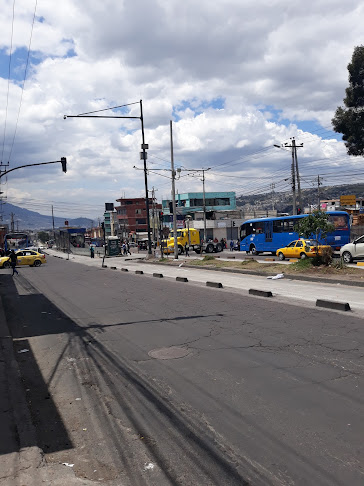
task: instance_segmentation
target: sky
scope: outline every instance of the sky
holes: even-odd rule
[[[331,121],[337,107],[342,104],[348,82],[347,68],[355,46],[363,44],[364,4],[358,0],[292,0],[222,0],[212,1],[140,0],[61,0],[3,0],[0,18],[0,152],[3,169],[67,158],[67,174],[63,173],[59,163],[16,170],[0,180],[4,201],[48,215],[53,204],[55,216],[95,218],[103,214],[104,202],[113,202],[122,197],[145,197],[143,165],[139,155],[142,142],[140,100],[142,100],[145,140],[148,145],[148,189],[154,188],[158,202],[171,196],[171,158],[170,125],[172,120],[174,165],[182,170],[175,186],[179,193],[202,191],[201,173],[190,169],[206,169],[206,191],[235,191],[237,196],[270,192],[273,184],[276,192],[290,190],[291,151],[283,146],[294,138],[299,145],[298,158],[302,187],[315,187],[318,174],[325,186],[364,181],[363,158],[348,156],[340,135],[332,131]],[[124,107],[97,113],[104,116],[129,116],[138,118],[67,118],[63,116],[103,110],[117,106]]]

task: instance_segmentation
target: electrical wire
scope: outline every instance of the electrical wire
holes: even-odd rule
[[[35,4],[33,17],[30,36],[26,64],[24,75],[24,79],[22,85],[20,101],[17,117],[16,122],[14,133],[9,154],[8,163],[10,163],[12,153],[15,141],[20,114],[20,113],[24,91],[24,89],[27,73],[29,62],[30,55],[30,51],[32,39],[34,26],[38,0],[35,0]]]
[[[8,78],[7,89],[6,104],[5,115],[4,128],[3,139],[2,148],[2,152],[0,162],[2,165],[3,159],[6,136],[7,119],[8,107],[9,98],[10,84],[11,65],[12,57],[13,36],[14,28],[15,6],[15,0],[13,0],[12,17],[11,37],[10,46],[9,60],[8,71]]]

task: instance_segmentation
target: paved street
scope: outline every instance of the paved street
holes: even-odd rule
[[[110,485],[328,485],[362,485],[364,481],[363,460],[363,377],[364,335],[360,295],[362,288],[344,288],[343,292],[351,292],[354,312],[342,313],[315,308],[312,296],[320,292],[341,297],[334,286],[243,276],[220,273],[224,289],[206,288],[202,283],[216,278],[212,272],[179,268],[162,270],[188,276],[189,283],[176,282],[175,274],[159,279],[151,275],[158,270],[148,263],[118,262],[127,272],[101,268],[101,261],[78,257],[69,261],[49,256],[47,265],[40,268],[21,267],[19,277],[12,278],[7,271],[0,274],[0,294],[15,350],[36,433],[36,441],[49,465],[74,464],[63,468],[77,477]],[[276,297],[268,300],[247,295],[246,289],[264,282],[264,289],[274,286]],[[281,293],[291,287],[291,297],[285,301]],[[150,273],[142,275],[133,273],[138,268]]]

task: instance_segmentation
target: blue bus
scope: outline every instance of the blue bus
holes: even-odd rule
[[[287,246],[291,241],[299,239],[298,233],[294,231],[294,227],[300,219],[308,216],[308,214],[301,214],[303,215],[276,217],[253,219],[245,221],[240,228],[240,251],[246,251],[247,253],[258,254],[262,252],[270,252],[275,255],[277,249]],[[325,239],[319,238],[320,242],[331,246],[334,251],[338,251],[344,245],[350,242],[350,218],[349,214],[343,211],[326,211],[329,217],[329,221],[334,224],[335,230],[327,235]]]
[[[19,232],[13,232],[5,235],[4,240],[4,247],[5,251],[14,249],[15,250],[22,248],[26,248],[30,245],[30,241],[27,233]]]

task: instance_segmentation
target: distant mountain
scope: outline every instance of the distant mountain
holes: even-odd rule
[[[48,216],[13,205],[8,203],[2,205],[2,222],[0,219],[0,224],[8,224],[10,228],[11,220],[11,213],[13,213],[14,225],[15,230],[23,231],[26,230],[30,230],[51,229],[53,224],[52,221],[52,216]],[[69,226],[84,227],[88,228],[93,224],[95,226],[97,218],[93,219],[79,217],[74,219],[66,217],[54,217],[54,222],[55,228],[62,227],[67,219],[69,223]]]
[[[286,192],[279,192],[260,194],[259,195],[239,196],[236,198],[237,206],[265,210],[271,210],[274,203],[274,208],[278,210],[278,212],[289,213],[292,211],[292,193],[288,191]],[[339,199],[341,195],[347,195],[352,194],[359,198],[364,198],[364,184],[348,184],[346,185],[320,187],[320,200],[331,200]],[[318,200],[318,189],[316,188],[305,189],[301,190],[302,196],[302,203],[303,207],[307,207],[311,205],[316,205]]]

